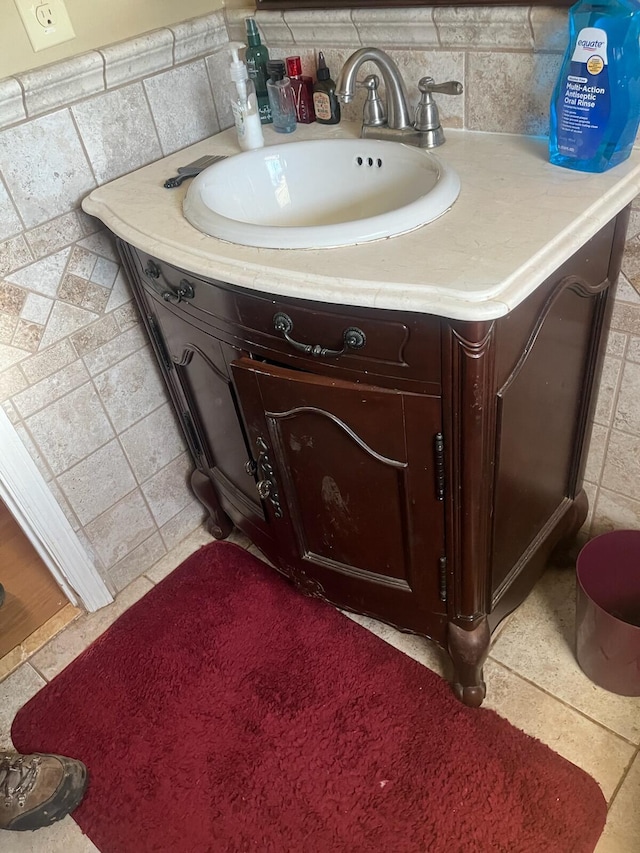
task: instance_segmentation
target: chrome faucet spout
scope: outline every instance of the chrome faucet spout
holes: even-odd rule
[[[383,50],[376,48],[361,48],[352,54],[346,61],[341,71],[336,84],[336,94],[341,102],[347,104],[353,99],[356,85],[356,76],[361,65],[365,62],[370,61],[376,64],[384,81],[387,104],[387,126],[392,129],[402,129],[411,127],[412,122],[409,115],[407,90],[401,74],[396,64]]]

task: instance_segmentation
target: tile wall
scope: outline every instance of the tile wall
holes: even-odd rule
[[[233,9],[189,21],[0,82],[0,401],[102,575],[119,591],[193,530],[203,517],[186,484],[191,466],[109,237],[78,205],[90,189],[203,138],[232,123],[218,84],[227,78],[227,38],[244,40],[243,18],[252,10]],[[323,49],[334,79],[347,55],[363,45],[387,48],[400,67],[415,101],[420,76],[460,80],[466,88],[463,97],[439,97],[443,125],[488,131],[541,134],[548,130],[548,101],[565,45],[566,11],[540,7],[448,8],[334,10],[330,12],[258,12],[256,17],[273,58],[300,53],[306,74],[314,71],[316,49]],[[640,293],[640,202],[635,203],[596,416],[587,473],[592,533],[616,527],[640,527]],[[346,110],[346,118],[359,118],[360,100]]]

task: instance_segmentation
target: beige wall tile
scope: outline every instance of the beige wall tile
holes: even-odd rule
[[[24,104],[22,88],[16,79],[12,78],[7,78],[0,81],[0,129],[9,126],[25,119],[26,117],[26,112]]]
[[[0,309],[3,313],[17,317],[19,316],[26,300],[27,292],[21,287],[13,285],[6,281],[4,282],[0,281]]]
[[[533,39],[528,17],[529,10],[525,7],[435,7],[433,14],[441,46],[447,48],[487,49],[492,50],[506,48],[529,50],[533,48]]]
[[[89,375],[84,365],[80,361],[76,361],[36,383],[24,391],[14,396],[13,401],[21,416],[25,418],[50,405],[89,380]]]
[[[22,231],[22,224],[18,216],[16,209],[11,200],[3,183],[0,180],[0,241],[15,236]]]
[[[14,202],[26,226],[32,228],[79,205],[81,200],[96,184],[68,110],[62,110],[0,132],[0,167]]]
[[[120,434],[120,440],[138,482],[142,483],[158,472],[179,455],[185,451],[186,446],[171,405],[167,402]]]
[[[607,426],[611,423],[619,386],[622,369],[622,364],[621,360],[606,356],[604,360],[598,393],[595,413],[594,418],[595,422]]]
[[[113,316],[109,315],[101,318],[92,324],[85,327],[80,331],[71,335],[70,338],[74,348],[79,357],[84,357],[96,350],[100,348],[120,335],[119,329]],[[100,307],[104,309],[107,300],[102,300]]]
[[[124,274],[121,270],[117,275],[110,293],[109,299],[106,307],[106,311],[110,312],[132,301],[132,293],[128,282]]]
[[[35,257],[42,258],[50,255],[58,250],[69,246],[75,241],[85,236],[81,220],[78,211],[74,210],[38,227],[26,232],[26,239]]]
[[[185,66],[175,68],[143,81],[160,140],[163,154],[167,155],[212,135],[220,130],[212,92],[204,61],[198,61]]]
[[[94,381],[101,399],[117,432],[121,432],[153,411],[166,400],[166,391],[156,361],[147,348],[134,353],[96,377]]]
[[[20,315],[23,319],[42,324],[46,324],[53,305],[53,299],[33,293],[28,293]]]
[[[269,48],[279,46],[288,46],[295,43],[294,37],[290,28],[285,24],[284,17],[284,13],[280,11],[264,11],[260,9],[252,15],[255,19],[261,36],[262,43],[267,45]],[[252,10],[244,10],[246,18],[252,14]],[[239,39],[246,43],[246,33]]]
[[[209,15],[170,26],[175,40],[174,54],[176,63],[180,63],[211,52],[222,45],[227,43],[227,35],[225,27],[223,10],[218,10]],[[244,31],[240,41],[246,42]]]
[[[55,474],[61,474],[105,444],[112,438],[114,434],[94,387],[88,382],[52,403],[45,409],[27,418],[26,423],[43,455]],[[101,474],[106,477],[106,471]]]
[[[85,309],[57,300],[53,306],[41,344],[41,349],[46,349],[64,338],[92,324],[98,319],[98,315]]]
[[[136,487],[135,480],[120,446],[116,440],[110,442],[59,476],[58,482],[81,524],[86,525]]]
[[[160,158],[162,153],[142,84],[136,83],[95,97],[75,105],[71,109],[98,184],[102,184]],[[127,146],[122,144],[122,139],[127,139]]]
[[[467,128],[476,130],[500,132],[532,134],[536,135],[548,133],[549,121],[549,98],[559,71],[561,60],[560,56],[552,54],[470,52],[467,57]]]
[[[532,6],[530,10],[530,19],[533,35],[534,49],[538,51],[558,51],[564,53],[568,43],[569,35],[567,10],[563,8],[555,8],[544,6]]]
[[[66,249],[27,265],[22,269],[7,276],[7,281],[12,282],[33,292],[52,298],[57,296],[67,262],[69,258],[70,250]]]
[[[363,47],[378,47],[387,51],[393,48],[404,48],[413,46],[417,48],[439,47],[438,33],[434,23],[433,8],[408,8],[354,9],[351,15]]]
[[[118,592],[128,586],[134,579],[139,577],[166,554],[166,549],[160,535],[156,532],[113,567],[109,573],[110,578]]]
[[[199,528],[204,523],[206,514],[202,506],[197,500],[194,500],[178,513],[160,528],[160,533],[167,549],[173,548],[180,544],[191,532]]]
[[[89,350],[83,354],[83,360],[91,375],[94,376],[106,370],[133,353],[148,345],[148,341],[145,333],[141,326],[137,325],[123,333],[118,332],[117,336],[94,349]]]
[[[33,118],[49,111],[58,109],[80,99],[105,90],[103,57],[97,52],[91,51],[71,58],[38,68],[34,70],[20,73],[17,78],[23,87],[26,107],[28,115]]]
[[[624,358],[628,339],[628,335],[610,329],[607,340],[606,354],[616,358]]]
[[[127,556],[156,531],[156,527],[142,494],[136,489],[84,527],[85,532],[106,568],[110,568]]]
[[[640,337],[635,336],[631,336],[629,340],[629,345],[627,354],[627,358],[631,361],[635,363],[640,363]]]
[[[24,266],[34,259],[29,247],[23,236],[20,235],[9,239],[0,243],[0,276],[5,276]]]
[[[22,369],[30,385],[35,384],[46,377],[51,375],[75,360],[76,356],[68,340],[62,340],[49,349],[27,359],[23,362]]]
[[[590,442],[586,467],[584,477],[588,480],[595,483],[599,483],[609,435],[609,428],[594,423]]]
[[[181,542],[173,548],[163,557],[148,570],[144,574],[154,583],[158,583],[168,575],[190,556],[202,546],[209,544],[213,541],[210,533],[202,526],[195,529]]]
[[[324,45],[338,46],[349,45],[360,46],[358,32],[351,18],[351,12],[347,9],[332,9],[330,10],[286,11],[283,16],[286,25],[291,32],[296,43],[314,45],[319,50],[324,50]]]
[[[629,435],[612,429],[606,458],[600,485],[606,488],[633,498],[640,500],[640,437]]]
[[[600,488],[596,505],[594,509],[594,515],[591,531],[592,536],[618,529],[640,529],[640,501]]]
[[[183,453],[142,485],[142,490],[146,498],[157,524],[161,527],[193,501],[193,494],[189,487],[190,476],[193,469],[193,464],[188,454]]]
[[[136,79],[169,67],[173,64],[173,35],[169,29],[159,29],[139,37],[101,48],[100,53],[104,60],[106,87],[110,88],[131,82]]]
[[[31,352],[35,352],[43,335],[44,330],[44,326],[19,318],[14,333],[12,341],[12,346]]]
[[[628,361],[623,369],[613,424],[614,428],[640,436],[640,365]]]

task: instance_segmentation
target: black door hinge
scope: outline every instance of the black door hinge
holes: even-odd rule
[[[182,418],[186,434],[194,457],[202,457],[202,449],[196,429],[190,414],[188,411],[182,411]]]
[[[440,501],[444,501],[445,489],[444,445],[444,438],[443,433],[439,432],[435,435],[434,444],[435,477],[436,485],[436,498]]]
[[[165,342],[159,327],[155,319],[151,314],[147,314],[147,323],[157,351],[165,368],[169,370],[173,369],[173,362],[170,356]]]
[[[446,602],[447,598],[447,559],[444,555],[439,558],[439,597],[442,602]]]

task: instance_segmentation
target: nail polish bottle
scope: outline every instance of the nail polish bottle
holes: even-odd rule
[[[316,74],[317,80],[314,86],[313,102],[317,122],[323,124],[336,124],[340,122],[341,115],[339,102],[335,92],[335,82],[331,79],[329,70],[326,65],[324,54],[320,51],[318,54],[318,65]]]
[[[305,124],[315,122],[315,114],[313,104],[313,82],[311,77],[302,75],[301,61],[300,56],[293,56],[286,59],[287,74],[290,80],[294,98],[296,114],[296,122]]]
[[[274,131],[281,133],[290,133],[296,130],[296,117],[294,97],[289,77],[285,76],[285,63],[280,60],[270,60],[267,64],[266,68],[269,78],[267,82],[267,88],[271,110]]]

